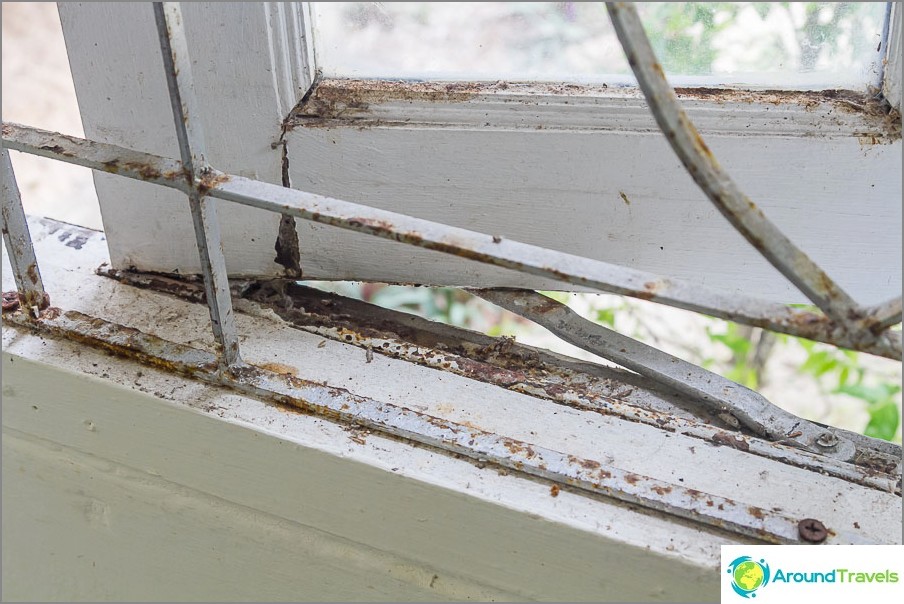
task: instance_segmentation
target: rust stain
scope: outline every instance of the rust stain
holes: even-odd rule
[[[19,299],[17,291],[7,291],[2,293],[2,312],[8,312],[15,311],[20,305]]]
[[[142,180],[155,180],[161,177],[161,171],[153,165],[139,162],[122,162],[118,159],[113,159],[103,163],[104,170],[111,173],[118,173],[121,171],[136,173]]]
[[[694,137],[694,141],[699,150],[704,154],[711,163],[714,162],[714,157],[711,151],[703,139],[698,130],[694,126],[691,130]]]
[[[749,451],[749,445],[747,441],[740,436],[736,436],[726,432],[717,432],[712,437],[712,441],[718,445],[723,445],[743,451]]]
[[[375,219],[360,217],[354,217],[347,220],[350,225],[360,228],[365,227],[376,233],[391,233],[397,229],[392,222],[385,220]],[[415,233],[397,233],[393,236],[400,236],[405,238],[409,238],[420,241],[420,236]]]
[[[672,492],[672,487],[668,486],[662,487],[664,486],[652,486],[652,490],[659,495],[662,496]]]
[[[326,79],[319,81],[319,77],[286,119],[286,128],[290,130],[296,126],[328,126],[331,120],[366,120],[372,123],[383,123],[369,111],[373,105],[395,102],[438,102],[453,103],[466,102],[482,95],[503,95],[503,99],[514,103],[526,101],[512,96],[539,97],[552,95],[569,97],[613,95],[637,96],[637,89],[615,90],[605,85],[567,84],[528,82],[425,82],[352,79]],[[870,117],[878,131],[875,136],[879,143],[900,139],[901,125],[900,115],[869,95],[847,90],[829,89],[813,91],[765,90],[753,91],[711,87],[679,87],[674,89],[679,99],[705,101],[719,103],[757,103],[773,105],[800,105],[811,111],[820,109],[827,105],[836,110]],[[661,65],[654,63],[651,67],[664,78]]]
[[[641,480],[641,476],[632,473],[628,473],[625,477],[625,481],[631,485],[635,485]]]
[[[209,171],[202,171],[201,177],[198,185],[199,193],[204,194],[211,189],[212,189],[230,180],[231,179],[230,175],[223,173],[219,173],[211,170]]]
[[[760,520],[765,519],[766,515],[763,509],[755,506],[748,506],[747,510],[750,515]]]
[[[504,439],[503,444],[512,454],[516,454],[524,452],[526,448],[522,442],[509,439]]]
[[[311,90],[293,110],[287,125],[291,128],[293,122],[309,123],[313,120],[321,120],[353,117],[366,111],[371,105],[402,101],[453,102],[461,102],[466,101],[481,93],[493,89],[494,85],[483,83],[459,82],[446,83],[376,80],[332,79],[323,81]]]
[[[38,278],[37,267],[35,263],[30,263],[26,269],[27,276],[33,285],[36,285],[38,282]]]
[[[560,487],[558,485],[554,484],[550,486],[550,495],[553,497],[558,497],[560,491]]]
[[[49,306],[40,312],[39,318],[43,320],[52,320],[58,318],[62,314],[62,310],[58,307]]]
[[[662,290],[665,285],[662,281],[648,281],[643,284],[643,291],[638,291],[636,297],[645,300],[652,300]]]
[[[871,115],[886,114],[880,104],[865,94],[850,90],[832,89],[802,91],[792,90],[778,90],[774,89],[753,91],[713,87],[675,87],[675,92],[680,99],[695,100],[704,100],[719,103],[756,103],[776,105],[801,105],[808,109],[815,109],[823,104],[829,103],[841,110],[864,113]]]
[[[271,372],[294,377],[297,377],[298,371],[295,367],[277,362],[268,362],[257,366],[260,368]]]

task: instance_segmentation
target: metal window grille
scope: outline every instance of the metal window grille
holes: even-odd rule
[[[659,127],[692,177],[729,222],[823,312],[813,312],[743,296],[731,296],[633,269],[220,172],[206,163],[202,124],[194,94],[191,69],[179,3],[153,3],[180,152],[179,160],[9,123],[2,123],[3,233],[18,291],[16,296],[4,297],[4,310],[20,307],[9,319],[113,349],[129,349],[139,357],[266,400],[287,401],[318,414],[347,420],[381,431],[628,501],[775,542],[797,542],[804,534],[797,521],[778,512],[742,507],[730,500],[711,496],[705,505],[692,490],[645,477],[627,476],[618,468],[526,444],[315,384],[285,378],[242,363],[214,198],[363,233],[598,290],[631,296],[895,359],[901,359],[901,334],[889,328],[902,320],[901,296],[872,308],[861,307],[762,213],[721,168],[682,108],[667,81],[631,3],[607,3],[609,14],[630,64]],[[217,355],[184,346],[77,313],[41,313],[49,306],[6,147],[180,190],[189,198]],[[565,306],[533,292],[510,290],[475,290],[476,294],[550,329],[556,335],[733,417],[754,433],[791,450],[803,463],[849,479],[855,473],[851,465],[859,456],[888,450],[866,437],[853,437],[796,417],[776,407],[756,392],[577,316]]]

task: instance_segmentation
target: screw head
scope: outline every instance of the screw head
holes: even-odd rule
[[[834,447],[838,444],[839,440],[837,436],[830,432],[824,432],[817,437],[816,444],[824,448],[830,448]]]
[[[828,537],[828,532],[825,526],[820,521],[810,518],[799,521],[798,526],[799,534],[802,540],[812,543],[822,543]]]

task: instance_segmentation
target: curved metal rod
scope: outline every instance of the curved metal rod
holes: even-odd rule
[[[827,315],[845,327],[854,328],[856,322],[862,315],[862,310],[853,299],[798,247],[785,236],[739,188],[729,175],[718,163],[681,106],[673,89],[669,84],[650,44],[633,2],[606,2],[609,15],[628,60],[654,116],[661,130],[693,179],[730,223],[774,266]]]

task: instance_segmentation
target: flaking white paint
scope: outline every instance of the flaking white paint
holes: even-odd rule
[[[553,498],[549,483],[478,466],[455,457],[266,404],[70,342],[3,327],[4,528],[4,589],[6,596],[43,599],[374,599],[397,599],[698,600],[715,597],[719,544],[744,542],[736,536],[564,488]],[[361,349],[291,328],[268,317],[237,315],[246,361],[291,364],[302,377],[554,448],[615,463],[631,471],[790,514],[817,518],[869,540],[899,540],[900,497],[615,418],[579,411],[375,353],[370,364]],[[48,221],[30,221],[45,281],[54,303],[196,346],[211,347],[206,307],[98,277],[92,271],[106,259],[103,235]],[[66,245],[76,234],[85,239],[78,249]],[[12,288],[10,271],[4,270],[3,290]]]

